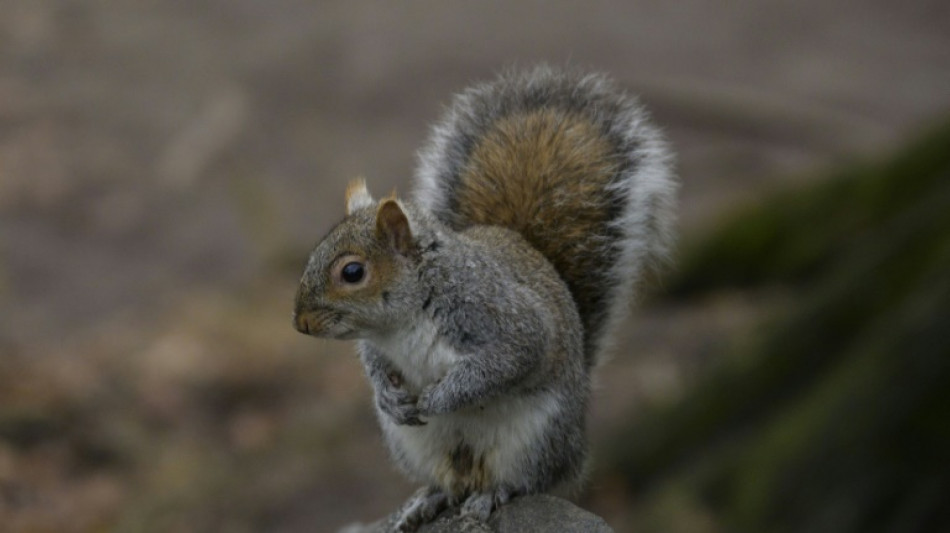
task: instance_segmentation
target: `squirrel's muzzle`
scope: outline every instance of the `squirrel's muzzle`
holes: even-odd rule
[[[326,336],[325,330],[332,321],[332,314],[318,305],[309,298],[302,283],[295,299],[293,318],[294,327],[301,333],[308,335],[319,336]]]
[[[309,319],[308,321],[308,313],[299,313],[295,312],[293,318],[294,325],[296,329],[300,332],[304,334],[310,334],[311,330],[311,324]]]
[[[301,333],[317,337],[332,338],[351,338],[352,334],[354,333],[350,327],[346,325],[342,319],[342,315],[333,311],[332,310],[316,310],[296,311],[293,316],[294,327]]]
[[[304,334],[322,337],[327,336],[329,327],[332,322],[328,313],[317,311],[298,311],[294,313],[293,320],[295,328],[300,332]]]

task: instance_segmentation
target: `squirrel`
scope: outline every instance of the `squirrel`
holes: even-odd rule
[[[415,194],[410,200],[391,196],[374,201],[362,179],[352,181],[345,192],[345,217],[313,248],[296,293],[294,324],[300,332],[319,337],[358,340],[358,353],[374,392],[377,414],[386,443],[395,462],[410,478],[424,485],[391,519],[391,530],[412,531],[453,505],[464,515],[483,522],[509,499],[575,483],[584,476],[586,457],[585,421],[593,368],[604,356],[611,333],[625,315],[633,292],[646,269],[666,258],[672,244],[677,183],[666,143],[637,101],[604,75],[569,71],[543,65],[471,87],[457,95],[419,153]]]

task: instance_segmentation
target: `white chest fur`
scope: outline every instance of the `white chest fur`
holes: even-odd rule
[[[541,442],[545,431],[559,415],[561,404],[554,393],[540,393],[526,397],[506,397],[450,413],[429,417],[423,426],[397,425],[386,415],[380,417],[387,438],[404,468],[414,479],[448,489],[467,484],[484,487],[503,483],[514,486],[523,481],[524,471]],[[388,358],[391,364],[401,372],[409,390],[418,393],[428,385],[438,381],[461,357],[438,333],[437,327],[430,320],[420,320],[410,329],[372,340],[374,347]],[[481,475],[462,476],[452,468],[452,458],[463,445],[481,467]]]
[[[439,336],[436,324],[427,318],[421,318],[410,328],[403,329],[385,336],[372,339],[372,343],[377,350],[383,353],[402,375],[411,391],[418,393],[426,386],[439,380],[459,358],[458,353],[443,339]]]
[[[451,491],[460,486],[468,486],[477,490],[488,490],[495,485],[517,487],[525,481],[526,471],[532,469],[531,462],[545,444],[545,432],[560,415],[561,405],[554,394],[548,393],[530,397],[508,398],[503,401],[490,402],[486,405],[428,418],[425,426],[398,425],[386,416],[381,419],[386,438],[402,460],[402,465],[409,475],[418,481],[439,486]],[[472,455],[474,462],[480,465],[480,472],[464,474],[454,470],[452,457],[463,445]]]

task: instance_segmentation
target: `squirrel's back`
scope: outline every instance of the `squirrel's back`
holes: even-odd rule
[[[474,225],[500,225],[519,232],[550,261],[568,285],[583,321],[585,337],[585,359],[588,365],[596,362],[610,330],[625,313],[632,291],[647,266],[666,256],[672,241],[676,184],[665,143],[635,99],[625,94],[604,76],[561,71],[543,66],[525,72],[507,74],[490,83],[478,85],[458,95],[420,153],[416,199],[450,227],[458,230]]]

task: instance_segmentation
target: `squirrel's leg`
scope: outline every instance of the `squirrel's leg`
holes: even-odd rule
[[[393,532],[413,532],[421,525],[431,521],[443,510],[448,506],[449,500],[448,494],[436,486],[429,486],[418,490],[402,507],[392,527]]]
[[[403,387],[403,377],[386,360],[380,353],[367,343],[361,343],[359,347],[361,361],[374,389],[377,404],[381,411],[388,415],[399,425],[423,425],[426,423],[419,419],[419,411],[417,407],[417,397]]]

